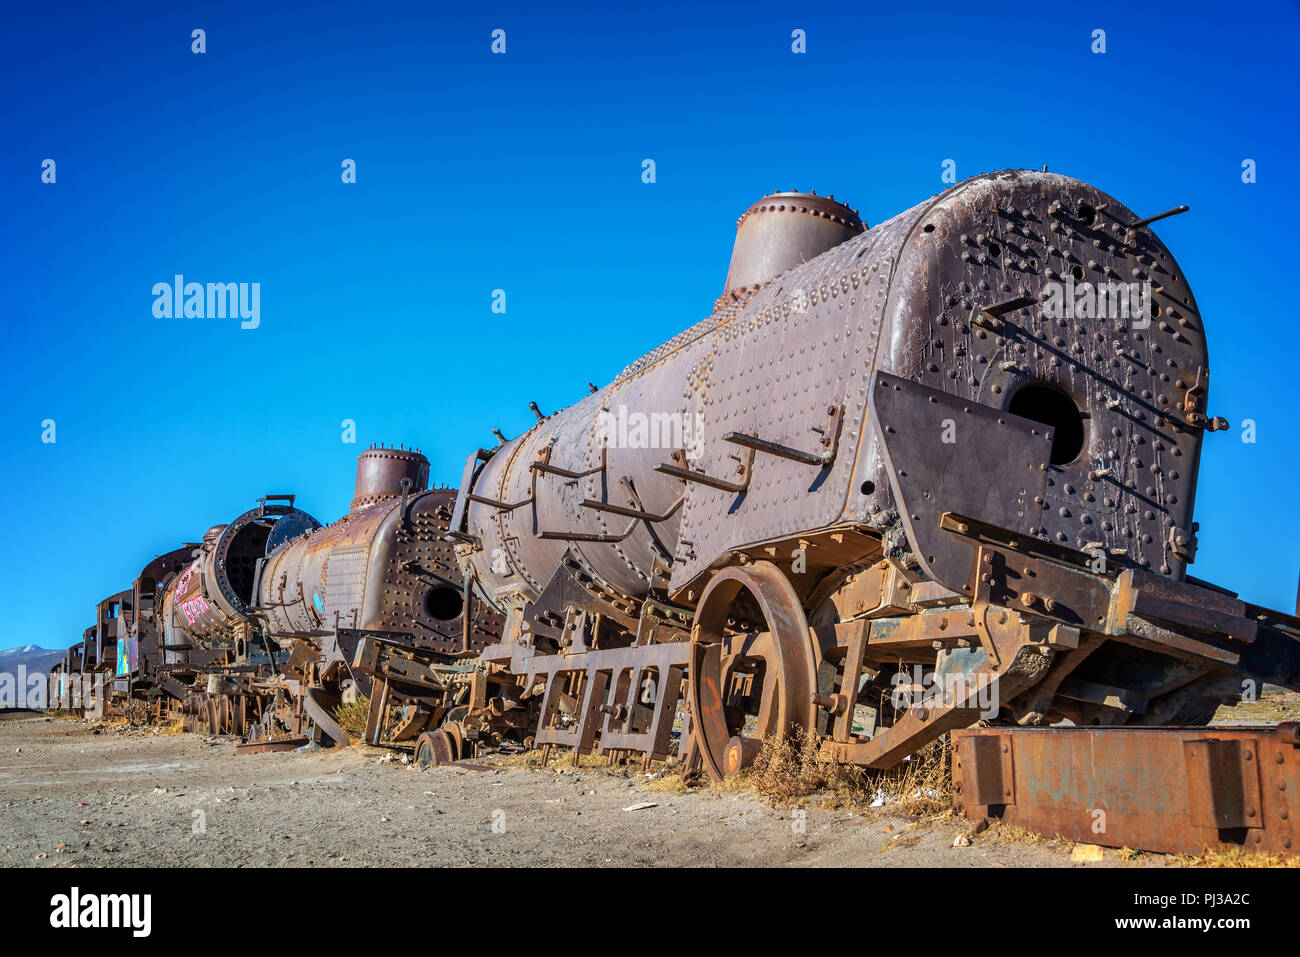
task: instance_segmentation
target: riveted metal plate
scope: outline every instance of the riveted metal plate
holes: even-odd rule
[[[975,546],[967,539],[959,538],[940,528],[940,517],[946,512],[1029,535],[1037,524],[1035,499],[1042,498],[1051,446],[1051,432],[1041,424],[881,372],[875,373],[871,419],[882,440],[892,488],[913,549],[926,573],[957,593],[970,581]]]
[[[340,624],[351,625],[355,613],[359,615],[364,596],[368,549],[362,545],[340,547],[331,553],[326,571],[325,598],[328,625],[332,627],[334,614],[338,614]]]
[[[1139,229],[1134,243],[1125,239],[1137,215],[1090,185],[1054,174],[1022,170],[990,173],[961,183],[935,201],[900,255],[886,319],[898,348],[880,362],[883,370],[1001,409],[1035,405],[1020,391],[1031,386],[1065,394],[1080,412],[1081,449],[1049,470],[1037,537],[1074,548],[1101,542],[1114,560],[1180,577],[1187,561],[1172,545],[1172,530],[1189,528],[1201,434],[1182,407],[1191,388],[1197,414],[1204,414],[1209,370],[1203,328],[1195,301],[1174,258],[1150,229]],[[1033,303],[1005,314],[998,329],[984,323],[986,307],[1023,296]]]
[[[754,295],[736,322],[719,330],[714,354],[697,385],[705,442],[696,469],[724,479],[735,480],[738,447],[721,439],[728,432],[741,432],[799,450],[817,450],[831,408],[844,406],[838,451],[829,467],[810,466],[758,452],[748,490],[739,495],[690,482],[680,536],[690,545],[678,548],[671,585],[676,590],[705,570],[731,547],[783,537],[835,523],[844,514],[867,407],[867,379],[876,360],[895,251],[919,211],[911,210],[784,274]]]

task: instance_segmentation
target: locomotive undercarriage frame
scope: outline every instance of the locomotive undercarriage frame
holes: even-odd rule
[[[1295,687],[1300,661],[1300,620],[1243,604],[1225,593],[1128,568],[1108,577],[1087,570],[1083,553],[1042,556],[1043,543],[944,514],[942,527],[965,539],[973,554],[972,574],[961,595],[909,615],[897,616],[899,574],[883,576],[879,610],[860,619],[811,630],[820,660],[837,664],[833,687],[819,689],[817,703],[826,716],[815,730],[825,733],[820,755],[827,760],[875,768],[889,767],[943,733],[984,719],[1035,727],[1068,719],[1078,725],[1205,723],[1221,700],[1235,701],[1251,680]],[[869,737],[853,733],[852,718],[860,704],[876,704],[876,716],[891,710],[862,692],[882,690],[878,679],[890,665],[934,661],[934,677],[961,677],[957,683],[936,681],[934,693],[904,685],[911,706]],[[1142,659],[1145,668],[1110,685],[1077,673],[1102,648],[1116,655],[1115,642]]]
[[[837,529],[814,536],[734,551],[689,608],[646,600],[632,635],[622,606],[603,617],[598,595],[569,602],[560,628],[553,608],[528,607],[510,617],[505,641],[483,653],[486,666],[515,676],[523,702],[537,703],[535,745],[620,756],[641,754],[645,762],[672,757],[671,734],[682,695],[690,702],[676,757],[720,780],[753,762],[763,743],[797,731],[815,733],[824,760],[872,768],[889,768],[946,732],[984,722],[1022,726],[1204,723],[1219,703],[1234,703],[1251,680],[1295,687],[1300,668],[1300,620],[1242,603],[1227,592],[1130,568],[1095,571],[1095,556],[944,512],[936,524],[970,559],[971,573],[958,592],[926,579],[902,560],[881,558],[883,540],[869,529]],[[800,575],[778,559],[794,545],[813,557],[826,548],[825,562]],[[1116,656],[1126,663],[1123,675],[1090,674],[1088,666]],[[656,675],[655,697],[639,701],[641,675]],[[643,630],[664,625],[665,608],[672,628],[646,640]]]
[[[364,741],[375,747],[384,742],[417,739],[416,752],[428,749],[428,735],[439,734],[436,764],[470,756],[479,742],[494,746],[508,740],[521,741],[532,729],[532,716],[516,697],[514,678],[499,672],[495,676],[476,666],[475,659],[456,658],[412,645],[400,635],[362,633],[351,666],[358,673],[372,677],[372,690]],[[396,706],[405,712],[390,726],[389,713]]]
[[[817,738],[822,759],[871,768],[890,767],[948,731],[985,721],[1026,726],[1206,723],[1219,706],[1268,681],[1294,688],[1300,680],[1300,620],[1248,605],[1214,587],[1149,572],[1119,552],[1045,540],[1037,513],[1045,507],[1053,432],[1038,423],[879,371],[873,376],[871,413],[897,509],[873,509],[856,521],[723,551],[701,572],[670,591],[671,567],[655,567],[648,598],[635,599],[604,582],[574,544],[533,601],[511,596],[503,642],[484,651],[483,663],[514,675],[522,701],[538,702],[535,744],[587,752],[666,758],[684,673],[689,710],[677,757],[719,779],[753,762],[765,742],[800,731]],[[953,446],[936,440],[948,419],[967,423],[989,440]],[[653,671],[660,680],[654,701],[637,702],[639,676]],[[1174,550],[1189,560],[1195,536],[1172,527]],[[669,609],[673,632],[646,637],[663,607]]]
[[[647,642],[623,647],[573,651],[552,655],[539,655],[527,644],[499,645],[485,652],[485,659],[507,669],[521,683],[523,701],[538,702],[534,744],[543,748],[545,758],[555,745],[572,748],[575,764],[579,756],[596,750],[602,755],[642,754],[645,761],[666,759],[671,752],[672,734],[678,717],[690,645],[680,639],[661,642]]]
[[[254,679],[244,676],[223,681],[219,690],[193,690],[180,706],[185,730],[213,735],[233,736],[250,741],[266,741],[278,736],[297,737],[306,725],[300,703],[283,689],[277,694],[283,683],[277,680]]]

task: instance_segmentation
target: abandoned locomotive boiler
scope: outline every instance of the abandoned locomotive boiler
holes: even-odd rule
[[[359,456],[354,496],[348,512],[334,523],[312,530],[268,554],[259,567],[257,608],[266,636],[293,649],[283,672],[305,689],[304,703],[316,726],[338,741],[347,738],[331,716],[349,682],[371,699],[366,741],[413,739],[426,725],[454,722],[458,755],[482,734],[495,741],[513,728],[510,720],[486,720],[489,683],[476,679],[472,658],[500,637],[501,617],[466,588],[446,535],[453,498],[451,489],[429,487],[429,463],[418,450],[374,446]],[[389,734],[383,733],[389,707],[402,704],[406,715]],[[461,724],[471,708],[478,713],[478,722]]]
[[[569,408],[538,420],[525,434],[469,456],[458,490],[429,487],[429,462],[414,449],[373,447],[359,457],[355,495],[346,515],[326,527],[279,495],[148,565],[132,587],[99,603],[97,621],[51,677],[59,701],[82,673],[114,673],[130,702],[179,702],[194,726],[264,739],[270,734],[348,740],[334,713],[351,688],[370,697],[367,742],[415,740],[417,763],[444,763],[505,742],[652,760],[675,755],[718,778],[739,772],[774,737],[799,736],[831,761],[887,768],[946,731],[973,724],[1127,726],[1203,723],[1254,683],[1300,684],[1300,619],[1251,605],[1186,573],[1197,552],[1193,502],[1202,437],[1227,425],[1207,414],[1209,366],[1201,317],[1182,271],[1149,225],[1184,208],[1142,219],[1095,188],[1059,175],[1013,170],[974,178],[873,228],[832,198],[794,192],[769,195],[741,216],[726,284],[711,314]]]
[[[537,744],[665,757],[683,694],[689,707],[686,759],[718,777],[737,772],[776,734],[816,733],[824,758],[871,767],[888,767],[945,731],[984,719],[1026,725],[1203,723],[1249,679],[1298,687],[1300,620],[1253,606],[1186,574],[1197,548],[1193,504],[1202,435],[1226,424],[1207,415],[1209,365],[1202,321],[1185,275],[1145,220],[1091,185],[1047,172],[1005,171],[968,180],[872,229],[834,199],[793,192],[768,195],[741,217],[725,289],[708,317],[635,362],[611,383],[510,440],[469,456],[450,525],[465,576],[506,618],[502,641],[482,653],[488,673],[514,675],[521,700],[538,706]],[[608,422],[636,415],[680,422],[679,441],[626,441]]]

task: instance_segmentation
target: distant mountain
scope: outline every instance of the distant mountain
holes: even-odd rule
[[[55,650],[46,649],[34,644],[29,644],[24,646],[16,648],[0,650],[0,659],[4,659],[10,657],[20,655],[36,655],[54,653],[60,653]]]
[[[0,672],[17,675],[19,666],[24,666],[28,675],[38,672],[46,672],[63,658],[66,650],[50,650],[31,643],[25,646],[0,651]]]

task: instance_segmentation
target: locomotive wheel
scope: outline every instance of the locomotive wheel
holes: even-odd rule
[[[435,731],[422,733],[417,740],[415,755],[415,765],[420,768],[435,767],[452,763],[456,759],[455,740],[444,728]]]
[[[724,569],[710,581],[700,598],[692,630],[688,690],[695,741],[704,766],[715,782],[737,773],[759,752],[758,737],[780,740],[793,732],[814,727],[815,660],[806,618],[794,588],[776,565],[766,561]],[[726,634],[733,604],[744,590],[754,599],[764,619],[767,631],[752,635]],[[761,682],[755,718],[755,736],[742,738],[748,716],[735,702],[731,690],[734,677],[749,673]]]
[[[443,724],[442,729],[447,732],[447,737],[451,738],[451,753],[456,755],[453,761],[461,761],[465,756],[465,729],[460,727],[459,722],[451,722],[447,724]]]

